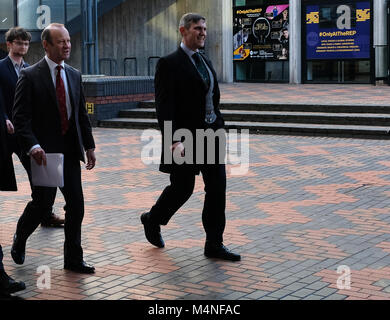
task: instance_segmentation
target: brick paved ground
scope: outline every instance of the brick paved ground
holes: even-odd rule
[[[166,244],[165,249],[156,249],[145,240],[139,215],[149,209],[168,182],[168,176],[158,172],[156,164],[146,165],[140,159],[142,147],[147,143],[139,141],[143,130],[99,129],[94,130],[97,143],[98,166],[91,172],[83,171],[86,213],[83,225],[83,243],[86,261],[95,265],[97,272],[93,275],[81,275],[63,270],[63,229],[38,228],[28,241],[25,265],[14,265],[9,253],[16,222],[29,198],[29,185],[21,165],[15,160],[19,189],[18,193],[0,193],[0,241],[5,253],[5,265],[11,276],[26,282],[28,289],[16,295],[29,300],[44,299],[230,299],[234,300],[307,299],[315,300],[368,299],[390,299],[390,146],[387,141],[316,137],[303,137],[260,135],[250,135],[250,169],[242,176],[232,175],[233,164],[228,166],[227,215],[228,221],[225,233],[225,245],[242,254],[242,261],[234,263],[206,259],[203,255],[204,233],[201,223],[203,188],[201,177],[197,179],[194,194],[181,210],[162,231]],[[37,289],[37,267],[47,265],[51,270],[51,290]],[[337,274],[337,268],[344,265],[351,269],[351,289],[338,289],[337,279],[345,273]],[[63,214],[63,196],[59,193],[54,211]]]
[[[234,83],[230,84],[221,84],[221,100],[225,102],[264,103],[306,104],[367,105],[380,105],[388,106],[390,99],[390,87],[387,85],[342,85],[332,84],[328,85],[324,84],[270,84],[248,83]]]

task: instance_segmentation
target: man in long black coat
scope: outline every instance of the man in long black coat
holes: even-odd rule
[[[17,189],[13,165],[12,160],[9,153],[8,154],[6,139],[6,132],[5,111],[0,103],[0,174],[0,191],[16,191]],[[0,295],[6,295],[20,291],[25,289],[25,284],[22,282],[17,282],[6,274],[3,263],[3,254],[1,244],[0,247]]]
[[[187,13],[181,19],[179,29],[182,36],[181,46],[173,53],[160,59],[157,65],[155,77],[156,105],[157,117],[163,137],[163,148],[160,171],[170,174],[171,184],[165,188],[156,203],[150,211],[141,215],[141,220],[144,226],[145,236],[150,243],[161,248],[165,245],[160,232],[160,225],[166,225],[170,219],[189,198],[193,192],[195,181],[195,176],[201,173],[205,184],[205,197],[202,220],[206,235],[204,254],[208,257],[234,261],[240,260],[241,256],[228,250],[223,244],[223,234],[226,222],[225,215],[226,191],[226,173],[224,161],[224,152],[218,153],[219,147],[195,149],[202,141],[202,137],[197,137],[197,131],[201,130],[216,133],[213,140],[224,149],[226,141],[224,129],[224,122],[219,107],[220,93],[216,74],[210,60],[198,50],[203,47],[206,36],[206,19],[199,14]],[[205,157],[198,157],[205,149],[208,156],[215,151],[214,162]],[[190,137],[175,137],[178,130],[188,133]],[[189,140],[193,141],[192,145]]]

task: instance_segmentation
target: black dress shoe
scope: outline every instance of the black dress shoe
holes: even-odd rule
[[[94,266],[88,264],[84,261],[82,261],[78,263],[70,263],[65,262],[64,267],[64,269],[80,273],[89,274],[91,274],[95,272],[95,270]]]
[[[144,229],[145,235],[148,241],[153,245],[159,248],[163,248],[165,245],[161,235],[161,229],[159,224],[157,224],[150,222],[150,218],[149,213],[143,213],[141,216],[141,221],[144,226]]]
[[[224,260],[235,261],[239,261],[241,260],[241,256],[232,252],[225,247],[222,243],[220,244],[215,244],[206,242],[204,253],[205,256],[209,258],[215,258]]]
[[[11,250],[11,255],[15,263],[20,265],[24,263],[25,257],[25,250],[26,242],[21,240],[15,233],[14,235],[13,242]]]
[[[43,227],[63,227],[65,222],[65,219],[61,218],[58,214],[57,216],[54,212],[49,215],[49,218],[46,218],[42,220],[41,225]]]
[[[7,295],[20,291],[24,290],[26,287],[24,283],[25,282],[17,282],[10,277],[5,273],[5,271],[0,272],[0,294]]]

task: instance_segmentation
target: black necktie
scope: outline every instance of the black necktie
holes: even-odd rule
[[[207,86],[208,88],[210,85],[210,78],[209,73],[203,60],[198,52],[195,52],[192,56],[195,62],[195,64],[203,80]]]

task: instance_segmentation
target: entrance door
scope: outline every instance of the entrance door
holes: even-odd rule
[[[315,60],[313,61],[308,61],[307,65],[306,82],[319,83],[371,83],[370,60]]]

